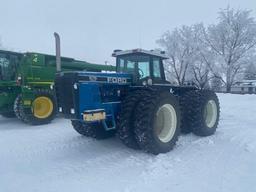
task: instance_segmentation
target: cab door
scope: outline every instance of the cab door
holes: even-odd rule
[[[152,73],[151,75],[153,83],[154,84],[164,84],[169,83],[169,82],[165,80],[164,68],[163,67],[162,59],[158,57],[152,57],[151,65],[151,69]]]

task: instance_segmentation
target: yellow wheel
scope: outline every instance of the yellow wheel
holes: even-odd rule
[[[41,97],[37,97],[33,102],[32,109],[32,113],[33,111],[34,116],[40,119],[44,119],[49,117],[53,112],[54,108],[54,105],[51,99],[47,97],[43,96],[39,96]]]

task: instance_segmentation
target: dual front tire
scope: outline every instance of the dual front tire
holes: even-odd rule
[[[136,117],[134,129],[135,135],[136,140],[142,150],[146,152],[151,153],[156,155],[160,153],[165,153],[173,149],[178,139],[180,132],[180,112],[178,99],[174,95],[170,93],[155,93],[149,92],[141,101],[138,105],[136,109]]]
[[[164,92],[160,93],[155,91],[143,90],[145,91],[136,91],[132,92],[123,100],[119,119],[118,128],[117,132],[120,139],[125,145],[132,148],[141,149],[147,152],[154,154],[165,153],[171,150],[174,146],[178,138],[180,131],[180,115],[179,104],[178,100],[175,96],[170,93]],[[133,98],[133,101],[130,99]]]

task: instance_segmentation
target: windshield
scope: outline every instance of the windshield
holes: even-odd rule
[[[8,81],[13,80],[15,80],[15,71],[17,59],[17,57],[10,57],[9,55],[0,53],[0,80]]]
[[[141,56],[135,55],[133,56],[123,56],[118,58],[117,61],[117,72],[122,72],[135,74],[139,79],[142,79],[150,76],[150,57],[148,56]]]

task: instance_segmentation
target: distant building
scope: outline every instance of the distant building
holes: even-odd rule
[[[256,94],[256,80],[241,80],[243,81],[239,81],[234,84],[231,89],[231,93],[244,94]],[[222,87],[221,90],[221,92],[226,92],[226,87]]]

